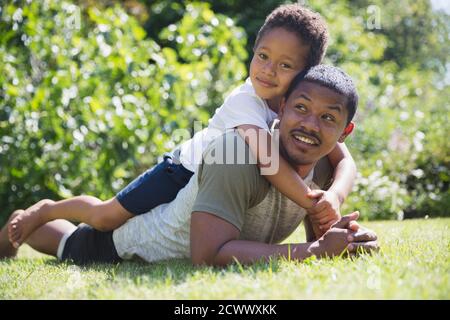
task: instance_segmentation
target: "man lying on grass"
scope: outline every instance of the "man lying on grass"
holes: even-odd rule
[[[55,220],[40,227],[28,238],[27,243],[38,251],[80,264],[95,262],[108,262],[112,263],[137,257],[150,262],[174,258],[191,258],[193,263],[221,266],[237,260],[241,263],[251,263],[257,260],[280,256],[301,260],[313,255],[319,257],[340,255],[344,250],[355,254],[360,248],[369,251],[378,249],[377,238],[373,232],[360,228],[356,221],[359,213],[353,213],[344,217],[317,240],[320,230],[307,219],[307,212],[285,197],[269,184],[260,173],[257,163],[244,140],[235,132],[229,132],[212,142],[204,154],[203,163],[196,174],[171,203],[160,205],[146,214],[134,217],[121,227],[111,232],[100,232],[83,223],[77,227],[65,220]],[[356,90],[350,77],[335,67],[320,65],[295,78],[281,104],[278,127],[280,153],[285,157],[312,189],[323,187],[323,183],[312,178],[321,174],[316,165],[318,160],[330,152],[338,142],[343,142],[353,127],[351,120],[354,115],[358,100]],[[308,242],[292,244],[278,244],[291,234],[304,219]],[[5,226],[0,233],[0,257],[15,256],[17,252],[8,241],[7,229]],[[221,160],[225,150],[248,160],[243,162],[221,164],[210,160]],[[19,214],[20,209],[11,216]],[[227,156],[227,160],[236,158]]]

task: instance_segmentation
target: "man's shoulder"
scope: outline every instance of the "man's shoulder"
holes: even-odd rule
[[[249,148],[243,139],[237,132],[232,131],[224,134],[212,141],[206,150],[204,154],[202,163],[199,167],[198,174],[199,193],[197,197],[202,201],[211,205],[211,202],[220,203],[226,203],[235,202],[240,212],[242,212],[261,201],[267,193],[269,189],[269,183],[260,173],[257,163],[252,154]]]
[[[257,177],[268,183],[266,179],[262,176],[258,167],[256,158],[253,155],[248,145],[236,130],[229,130],[212,141],[205,150],[203,154],[203,164],[230,164],[225,166],[216,166],[214,170],[221,170],[246,173]],[[333,168],[327,156],[325,156],[318,161],[314,168],[313,182],[322,189],[326,190],[331,184],[333,180]],[[228,166],[231,165],[236,165],[236,164],[240,166]]]
[[[333,181],[333,172],[334,170],[327,156],[324,156],[317,162],[314,168],[313,182],[321,189],[323,190],[327,190],[331,185]]]
[[[246,142],[235,129],[230,129],[213,140],[208,145],[203,154],[203,164],[216,164],[239,165],[254,165],[256,169],[257,161]],[[245,168],[251,169],[249,166]]]

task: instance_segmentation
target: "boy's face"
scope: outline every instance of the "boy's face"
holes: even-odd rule
[[[330,89],[315,83],[306,81],[302,81],[292,93],[287,101],[283,101],[279,113],[280,122],[279,126],[280,134],[281,151],[290,162],[295,165],[307,165],[312,164],[332,151],[338,141],[343,142],[345,138],[350,132],[344,133],[346,127],[348,111],[346,106],[347,102],[346,97]]]
[[[306,67],[306,63],[310,48],[311,47],[302,43],[295,34],[282,28],[275,28],[267,32],[260,40],[254,51],[254,55],[251,62],[250,69],[250,77],[254,88],[258,96],[268,100],[281,98],[287,90],[290,83],[297,74]]]

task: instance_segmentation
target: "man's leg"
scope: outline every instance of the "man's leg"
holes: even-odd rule
[[[49,222],[36,229],[29,237],[26,242],[28,244],[34,249],[42,253],[56,256],[59,244],[63,236],[66,234],[72,233],[76,228],[73,224],[65,220],[59,220],[61,219]],[[12,214],[7,223],[0,231],[0,258],[16,257],[17,251],[11,244],[8,238],[8,224],[17,216],[23,212],[23,210],[17,210]]]
[[[37,229],[30,235],[26,241],[26,243],[36,250],[42,253],[50,255],[56,256],[60,242],[64,235],[71,233],[78,228],[68,220],[59,219],[47,223],[43,225]]]
[[[47,223],[35,230],[26,241],[31,247],[39,252],[55,256],[63,260],[70,260],[76,264],[103,263],[116,263],[122,261],[116,250],[113,239],[113,231],[103,232],[97,230],[86,224],[81,224],[77,227],[66,220],[59,219]],[[14,257],[18,252],[10,243],[7,234],[7,224],[0,232],[0,258]],[[11,216],[10,221],[18,214],[20,215],[22,210],[19,210]],[[59,248],[62,240],[66,235],[64,246]],[[61,252],[57,251],[62,248]]]

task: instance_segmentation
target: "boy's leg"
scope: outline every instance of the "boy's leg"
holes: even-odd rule
[[[58,247],[62,237],[66,234],[72,233],[77,228],[71,223],[64,220],[54,220],[56,221],[49,222],[38,228],[31,234],[27,241],[30,246],[36,250],[43,253],[56,256]],[[7,233],[7,226],[15,217],[21,214],[25,210],[16,210],[11,216],[7,224],[0,230],[0,258],[14,257],[17,253],[18,249],[14,248],[9,241]]]
[[[193,174],[179,163],[173,163],[172,156],[166,155],[163,161],[134,180],[115,197],[107,201],[102,201],[92,196],[81,196],[57,202],[49,200],[42,200],[18,216],[9,225],[9,237],[11,242],[16,247],[20,246],[35,229],[45,223],[57,219],[65,219],[70,221],[83,222],[101,231],[107,231],[116,229],[136,214],[142,214],[163,203],[167,203],[173,200],[181,189],[187,184]]]
[[[56,202],[49,200],[43,200],[32,206],[15,217],[8,226],[9,238],[11,242],[16,247],[20,246],[28,237],[32,233],[40,226],[50,221],[58,219],[64,219],[73,221],[86,223],[101,231],[112,230],[123,224],[127,220],[133,216],[114,198],[107,201],[102,201],[97,198],[89,196],[79,196],[73,198]]]
[[[17,255],[17,249],[13,247],[8,237],[8,226],[11,221],[18,215],[22,212],[24,211],[22,210],[17,210],[12,213],[7,222],[1,229],[0,232],[0,259],[5,258],[11,258]]]
[[[116,250],[113,238],[113,231],[103,232],[94,229],[90,226],[85,224],[81,224],[77,227],[65,220],[59,219],[45,224],[35,230],[26,241],[32,248],[42,253],[57,256],[62,260],[70,260],[77,264],[84,264],[96,262],[105,263],[116,263],[122,261]],[[6,235],[6,225],[0,232],[0,258],[14,257],[17,253],[17,249],[12,247]],[[18,214],[21,214],[22,209],[12,215],[10,221]]]
[[[181,189],[185,187],[192,177],[193,173],[184,167],[178,160],[179,155],[175,156],[170,154],[165,154],[164,160],[152,168],[142,174],[134,180],[117,194],[116,198],[124,208],[135,215],[143,214],[160,205],[174,200]]]

